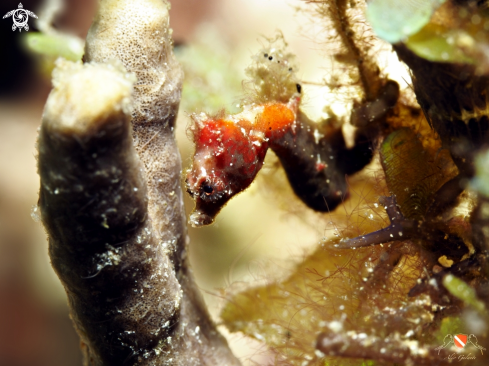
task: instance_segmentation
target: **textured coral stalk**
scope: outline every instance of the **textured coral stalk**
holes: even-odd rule
[[[67,291],[73,320],[81,339],[87,365],[235,365],[239,364],[212,323],[191,275],[186,256],[187,238],[180,185],[181,163],[173,132],[181,91],[182,73],[172,54],[171,31],[168,26],[168,3],[160,0],[122,1],[103,1],[87,38],[84,60],[86,65],[61,62],[55,72],[54,87],[46,105],[39,140],[40,205],[43,221],[48,233],[52,263]]]

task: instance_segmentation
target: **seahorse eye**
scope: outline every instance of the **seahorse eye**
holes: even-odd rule
[[[205,194],[207,195],[211,195],[213,193],[214,189],[211,185],[208,185],[206,184],[202,186],[202,188]]]

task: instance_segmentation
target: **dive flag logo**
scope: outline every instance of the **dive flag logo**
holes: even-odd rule
[[[453,339],[455,346],[456,346],[461,349],[464,348],[467,343],[467,338],[469,337],[465,334],[456,334],[458,335],[454,335],[454,339]]]

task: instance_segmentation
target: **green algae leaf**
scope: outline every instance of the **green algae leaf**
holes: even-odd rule
[[[454,317],[447,317],[442,320],[440,327],[435,333],[435,338],[437,339],[438,343],[442,344],[443,340],[447,334],[455,334],[461,332],[464,328],[464,324],[461,318],[453,316]]]
[[[428,24],[419,31],[406,39],[405,44],[414,52],[419,56],[431,61],[440,62],[474,63],[474,59],[466,55],[461,45],[466,44],[474,43],[470,35],[461,30],[451,30],[440,25],[432,24]]]
[[[476,173],[475,178],[473,178],[471,182],[471,186],[480,193],[489,198],[489,150],[487,150],[482,152],[477,155],[475,161],[475,165]]]
[[[486,313],[486,308],[483,302],[478,299],[474,289],[462,280],[448,273],[443,279],[443,284],[450,293],[474,308],[478,311],[482,313]]]
[[[391,43],[397,43],[417,32],[428,23],[433,13],[438,7],[444,3],[444,0],[371,0],[368,4],[366,15],[375,33],[382,39]]]
[[[42,75],[49,78],[55,66],[55,62],[60,57],[70,61],[80,61],[84,53],[84,41],[76,36],[57,32],[50,30],[50,33],[36,32],[29,32],[22,36],[22,45],[27,51],[29,53],[36,56],[37,66],[38,72]]]
[[[24,41],[28,50],[38,55],[53,57],[53,58],[62,57],[71,61],[80,61],[84,53],[84,42],[79,38],[75,36],[64,34],[48,34],[37,32],[30,32],[25,35]]]

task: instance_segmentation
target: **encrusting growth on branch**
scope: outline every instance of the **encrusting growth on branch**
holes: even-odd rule
[[[181,163],[173,133],[181,92],[182,72],[173,55],[167,2],[159,0],[107,0],[101,2],[100,9],[88,34],[84,59],[85,65],[60,60],[54,73],[53,89],[46,104],[38,143],[41,184],[39,205],[49,238],[49,250],[53,266],[67,291],[72,317],[81,339],[86,365],[240,365],[209,317],[189,269],[186,253],[187,238],[180,185]]]
[[[399,339],[399,335],[386,338],[363,334],[357,334],[353,331],[348,334],[338,333],[334,333],[334,335],[322,334],[318,336],[316,347],[323,355],[334,356],[340,355],[343,357],[367,359],[374,359],[382,362],[423,365],[428,365],[439,364],[439,360],[448,357],[449,352],[445,350],[439,351],[415,341],[409,343],[405,343]]]
[[[373,40],[373,34],[371,30],[363,21],[358,21],[366,4],[362,1],[358,1],[336,0],[332,1],[318,0],[311,0],[306,2],[315,4],[315,12],[324,20],[326,20],[331,24],[325,28],[328,34],[328,42],[334,43],[338,47],[335,51],[335,60],[338,62],[352,74],[351,77],[355,84],[359,85],[363,94],[362,98],[362,102],[371,102],[379,97],[381,87],[384,81],[380,74],[380,70],[376,63],[375,58],[371,56],[372,51],[370,42]]]
[[[372,101],[377,97],[380,86],[379,69],[368,57],[368,48],[364,44],[358,45],[363,41],[363,36],[356,35],[351,22],[351,17],[347,15],[348,7],[352,7],[354,2],[349,3],[345,0],[337,0],[328,5],[322,6],[328,6],[331,13],[331,19],[345,49],[345,53],[342,56],[344,60],[356,65],[358,71],[358,75],[361,86],[365,94],[366,101]],[[361,6],[359,3],[354,6]]]

